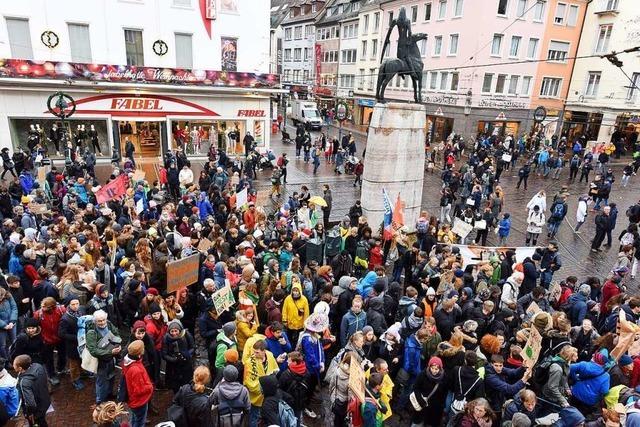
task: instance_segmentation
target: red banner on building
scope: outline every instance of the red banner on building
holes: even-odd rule
[[[320,86],[321,76],[321,63],[322,53],[321,46],[318,42],[315,45],[315,70],[316,86]]]
[[[74,63],[47,61],[35,61],[15,59],[0,59],[0,77],[42,79],[98,81],[115,82],[153,83],[202,86],[221,86],[263,88],[274,88],[279,87],[279,76],[274,74],[266,74],[225,71],[197,70],[145,67],[118,65]]]

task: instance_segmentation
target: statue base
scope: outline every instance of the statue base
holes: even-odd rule
[[[363,213],[376,236],[384,219],[383,189],[387,190],[393,208],[399,193],[404,206],[404,222],[408,229],[413,231],[421,210],[425,159],[425,144],[426,110],[422,104],[390,103],[376,103],[369,128],[366,150],[361,197]]]

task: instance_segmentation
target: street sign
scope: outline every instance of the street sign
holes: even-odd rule
[[[543,106],[538,106],[534,111],[534,120],[538,122],[541,122],[545,120],[547,116],[547,112],[545,107]]]
[[[337,120],[342,122],[343,121],[348,117],[349,111],[348,105],[343,101],[338,101],[335,108],[335,116]]]

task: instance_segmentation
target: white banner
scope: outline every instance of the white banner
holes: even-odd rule
[[[515,251],[516,262],[522,262],[527,257],[531,257],[534,253],[537,247],[492,247],[472,245],[459,245],[455,244],[450,246],[459,248],[460,253],[463,259],[464,265],[473,265],[488,262],[491,256],[500,254],[504,254],[508,251]]]
[[[236,207],[241,208],[247,204],[248,197],[248,193],[246,188],[236,194]]]

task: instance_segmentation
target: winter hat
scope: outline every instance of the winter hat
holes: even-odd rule
[[[330,307],[328,303],[324,301],[319,301],[314,308],[313,312],[316,313],[320,313],[326,315],[328,315],[330,311]]]
[[[181,322],[176,319],[169,322],[167,330],[169,331],[173,329],[176,329],[180,331],[181,332],[183,331],[183,327],[181,323]]]
[[[620,357],[619,362],[618,362],[620,366],[626,366],[634,364],[633,363],[633,359],[627,354],[625,354]]]
[[[552,326],[551,315],[545,312],[539,312],[534,315],[532,322],[533,324],[538,330],[543,331],[551,327]]]
[[[100,283],[96,285],[95,290],[95,295],[96,295],[100,296],[103,291],[108,291],[108,289],[105,284],[102,284]]]
[[[138,357],[142,355],[144,351],[144,345],[143,341],[139,340],[135,340],[128,345],[127,350],[129,355],[134,357]]]
[[[35,318],[27,318],[25,321],[25,328],[32,327],[39,327],[40,325],[39,320]]]
[[[385,277],[378,277],[375,282],[373,288],[375,290],[376,294],[380,295],[383,292],[388,288],[388,279]]]
[[[150,306],[149,310],[150,314],[157,313],[157,312],[161,312],[161,308],[160,308],[159,304],[155,303],[152,303]]]
[[[71,302],[75,300],[77,300],[79,301],[78,297],[76,296],[71,295],[64,299],[63,303],[65,307],[68,307]]]
[[[159,294],[158,290],[156,288],[150,287],[152,288],[147,289],[147,293],[149,296],[149,294],[154,296],[158,296]]]
[[[580,285],[579,289],[579,293],[585,296],[589,296],[591,292],[591,289],[589,285],[585,283],[585,284]]]
[[[462,278],[464,275],[464,271],[461,269],[456,269],[454,273],[455,277],[460,278]]]
[[[429,367],[435,365],[439,367],[441,369],[443,369],[443,364],[442,360],[438,357],[436,356],[434,356],[430,358],[428,364]]]
[[[514,317],[514,313],[511,309],[504,307],[501,311],[504,320],[511,317]]]
[[[593,355],[592,361],[597,364],[601,366],[605,366],[608,360],[608,352],[605,350],[600,350]]]
[[[312,332],[321,333],[329,327],[329,320],[327,315],[322,313],[317,313],[313,312],[304,322],[304,327]]]
[[[249,248],[245,250],[244,255],[248,258],[253,258],[255,254],[254,250],[250,248]]]
[[[473,299],[474,296],[473,291],[470,287],[464,287],[462,291],[467,295],[468,299]]]
[[[373,328],[369,325],[367,325],[363,327],[362,331],[363,335],[365,335],[370,332],[373,332]]]
[[[224,381],[229,382],[233,382],[237,381],[239,375],[238,371],[236,367],[232,365],[228,365],[224,367],[223,371],[223,375]]]
[[[132,332],[134,332],[140,329],[146,330],[146,326],[145,322],[141,320],[136,320],[138,321],[134,322],[132,329]]]
[[[224,324],[222,328],[223,331],[226,336],[230,336],[234,333],[236,332],[236,326],[235,322],[228,322]]]
[[[459,296],[458,292],[456,290],[452,290],[448,292],[446,296],[447,299],[451,299],[455,298]]]
[[[232,363],[230,364],[236,363],[239,359],[239,354],[237,350],[233,348],[228,348],[223,354],[224,359],[226,363]]]
[[[524,413],[518,412],[513,415],[511,422],[512,420],[512,427],[530,427],[531,425],[531,420]]]
[[[432,295],[436,295],[436,292],[434,288],[430,287],[427,290],[426,294],[427,296]]]

